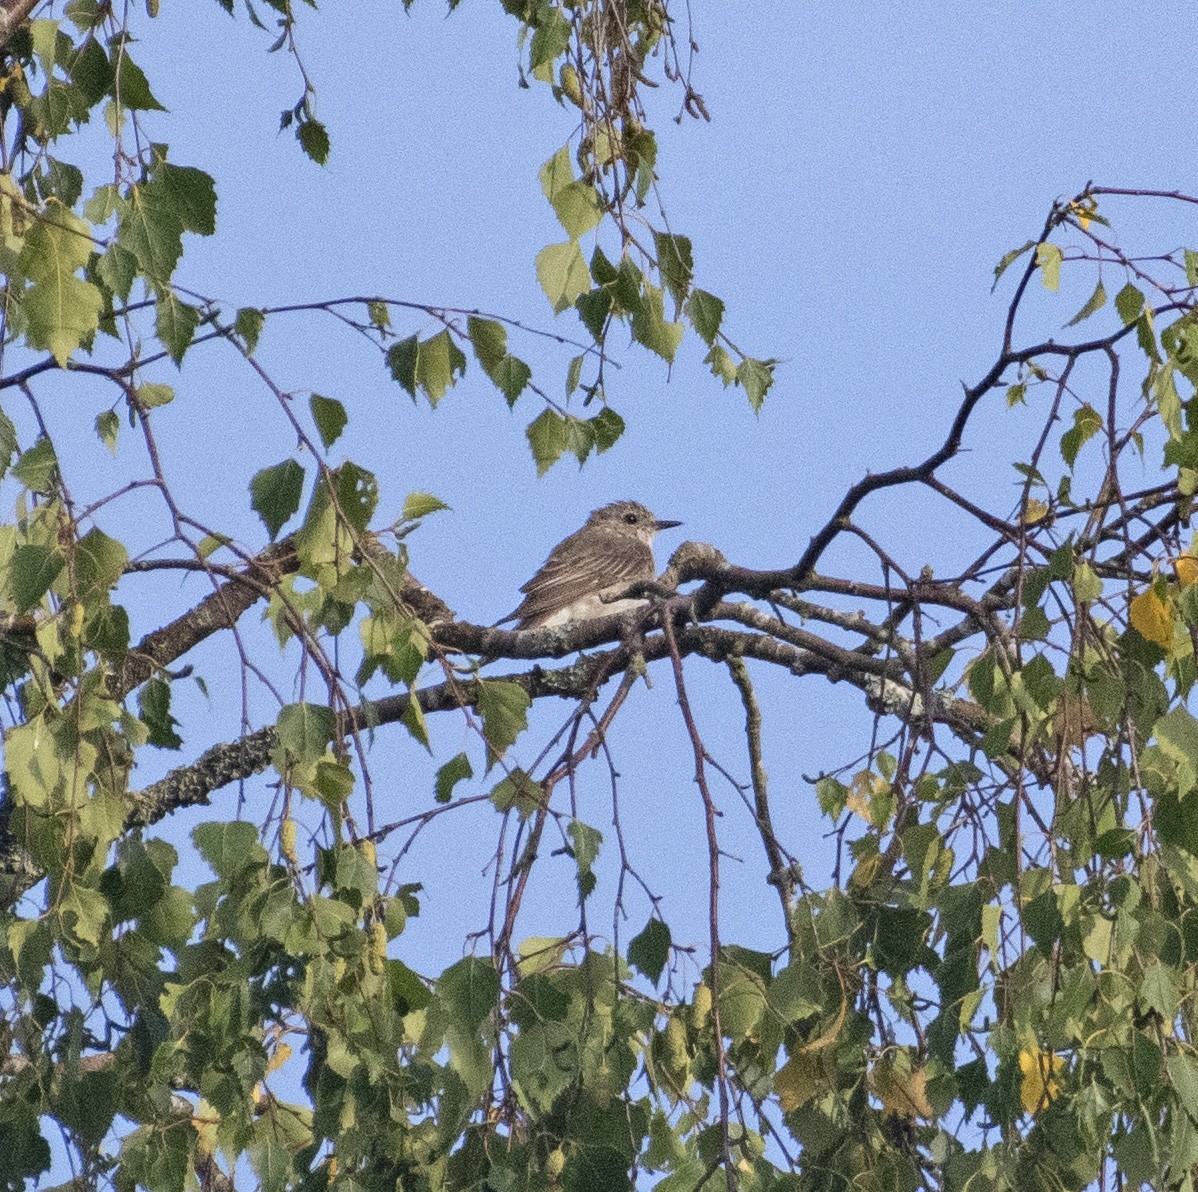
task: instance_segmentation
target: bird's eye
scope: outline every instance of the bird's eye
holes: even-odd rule
[[[631,512],[624,515],[624,521],[628,524],[633,525],[637,523],[638,519],[636,514]]]

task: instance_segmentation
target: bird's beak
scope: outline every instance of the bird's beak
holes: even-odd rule
[[[679,526],[683,524],[682,522],[673,520],[657,520],[655,523],[655,529],[658,531]]]

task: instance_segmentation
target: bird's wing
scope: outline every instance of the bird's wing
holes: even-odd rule
[[[534,627],[539,620],[585,597],[627,586],[654,577],[656,571],[650,546],[623,535],[596,535],[592,532],[588,537],[587,549],[581,552],[573,543],[574,534],[556,547],[539,571],[521,589],[526,597],[506,620],[518,620],[522,627]]]

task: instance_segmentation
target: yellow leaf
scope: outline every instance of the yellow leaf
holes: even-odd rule
[[[1129,612],[1131,623],[1144,638],[1159,645],[1164,649],[1170,649],[1173,639],[1173,609],[1169,603],[1150,588],[1142,592],[1133,599],[1130,605]]]
[[[1198,559],[1189,554],[1184,554],[1171,560],[1179,583],[1183,588],[1189,586],[1198,580]]]
[[[919,1117],[929,1121],[937,1116],[926,1095],[927,1073],[923,1066],[910,1070],[910,1058],[904,1054],[894,1058],[884,1058],[874,1068],[871,1077],[874,1090],[882,1102],[886,1114],[910,1120]]]
[[[874,884],[882,867],[883,858],[880,854],[874,853],[862,858],[854,868],[848,883],[856,889],[866,889]]]
[[[284,858],[293,866],[298,866],[297,841],[297,822],[289,817],[282,821],[280,832],[280,850]]]
[[[1049,507],[1043,502],[1033,498],[1028,498],[1024,511],[1023,520],[1025,524],[1033,524],[1043,519],[1049,513]]]
[[[201,1155],[209,1157],[214,1156],[219,1145],[218,1134],[221,1119],[219,1113],[202,1096],[190,1121],[197,1135],[197,1149]]]
[[[266,1070],[268,1074],[282,1067],[292,1055],[292,1048],[286,1043],[279,1043],[274,1050],[273,1054],[269,1058]]]
[[[1061,749],[1066,750],[1075,747],[1092,735],[1101,733],[1101,727],[1089,702],[1084,695],[1066,691],[1062,695],[1053,718],[1053,728],[1059,740]]]
[[[1018,1061],[1021,1074],[1020,1097],[1024,1110],[1030,1114],[1036,1114],[1058,1097],[1061,1090],[1059,1075],[1065,1067],[1065,1058],[1037,1048],[1020,1050]]]
[[[821,1035],[794,1050],[785,1064],[779,1069],[774,1078],[774,1084],[783,1112],[790,1112],[800,1107],[811,1099],[833,1089],[836,1082],[835,1045],[838,1040],[847,1015],[848,1004],[842,990],[842,1000],[837,1017]]]
[[[783,1113],[792,1112],[813,1099],[835,1088],[835,1066],[833,1053],[825,1050],[813,1052],[805,1049],[794,1052],[775,1076],[774,1084]]]
[[[1083,231],[1087,230],[1097,209],[1097,202],[1092,197],[1082,201],[1072,200],[1069,205],[1070,214],[1076,218],[1080,227]]]
[[[873,802],[877,797],[890,792],[890,786],[883,777],[863,769],[854,776],[844,805],[868,824],[875,825]]]
[[[1060,274],[1063,258],[1062,250],[1057,246],[1048,242],[1041,242],[1036,249],[1036,262],[1041,270],[1041,279],[1045,288],[1052,292],[1057,292],[1059,288]]]

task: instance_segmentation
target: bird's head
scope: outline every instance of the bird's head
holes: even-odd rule
[[[657,519],[644,505],[634,501],[619,501],[604,506],[594,511],[588,519],[587,525],[599,527],[636,537],[646,542],[651,542],[657,531],[682,525],[679,521]]]

